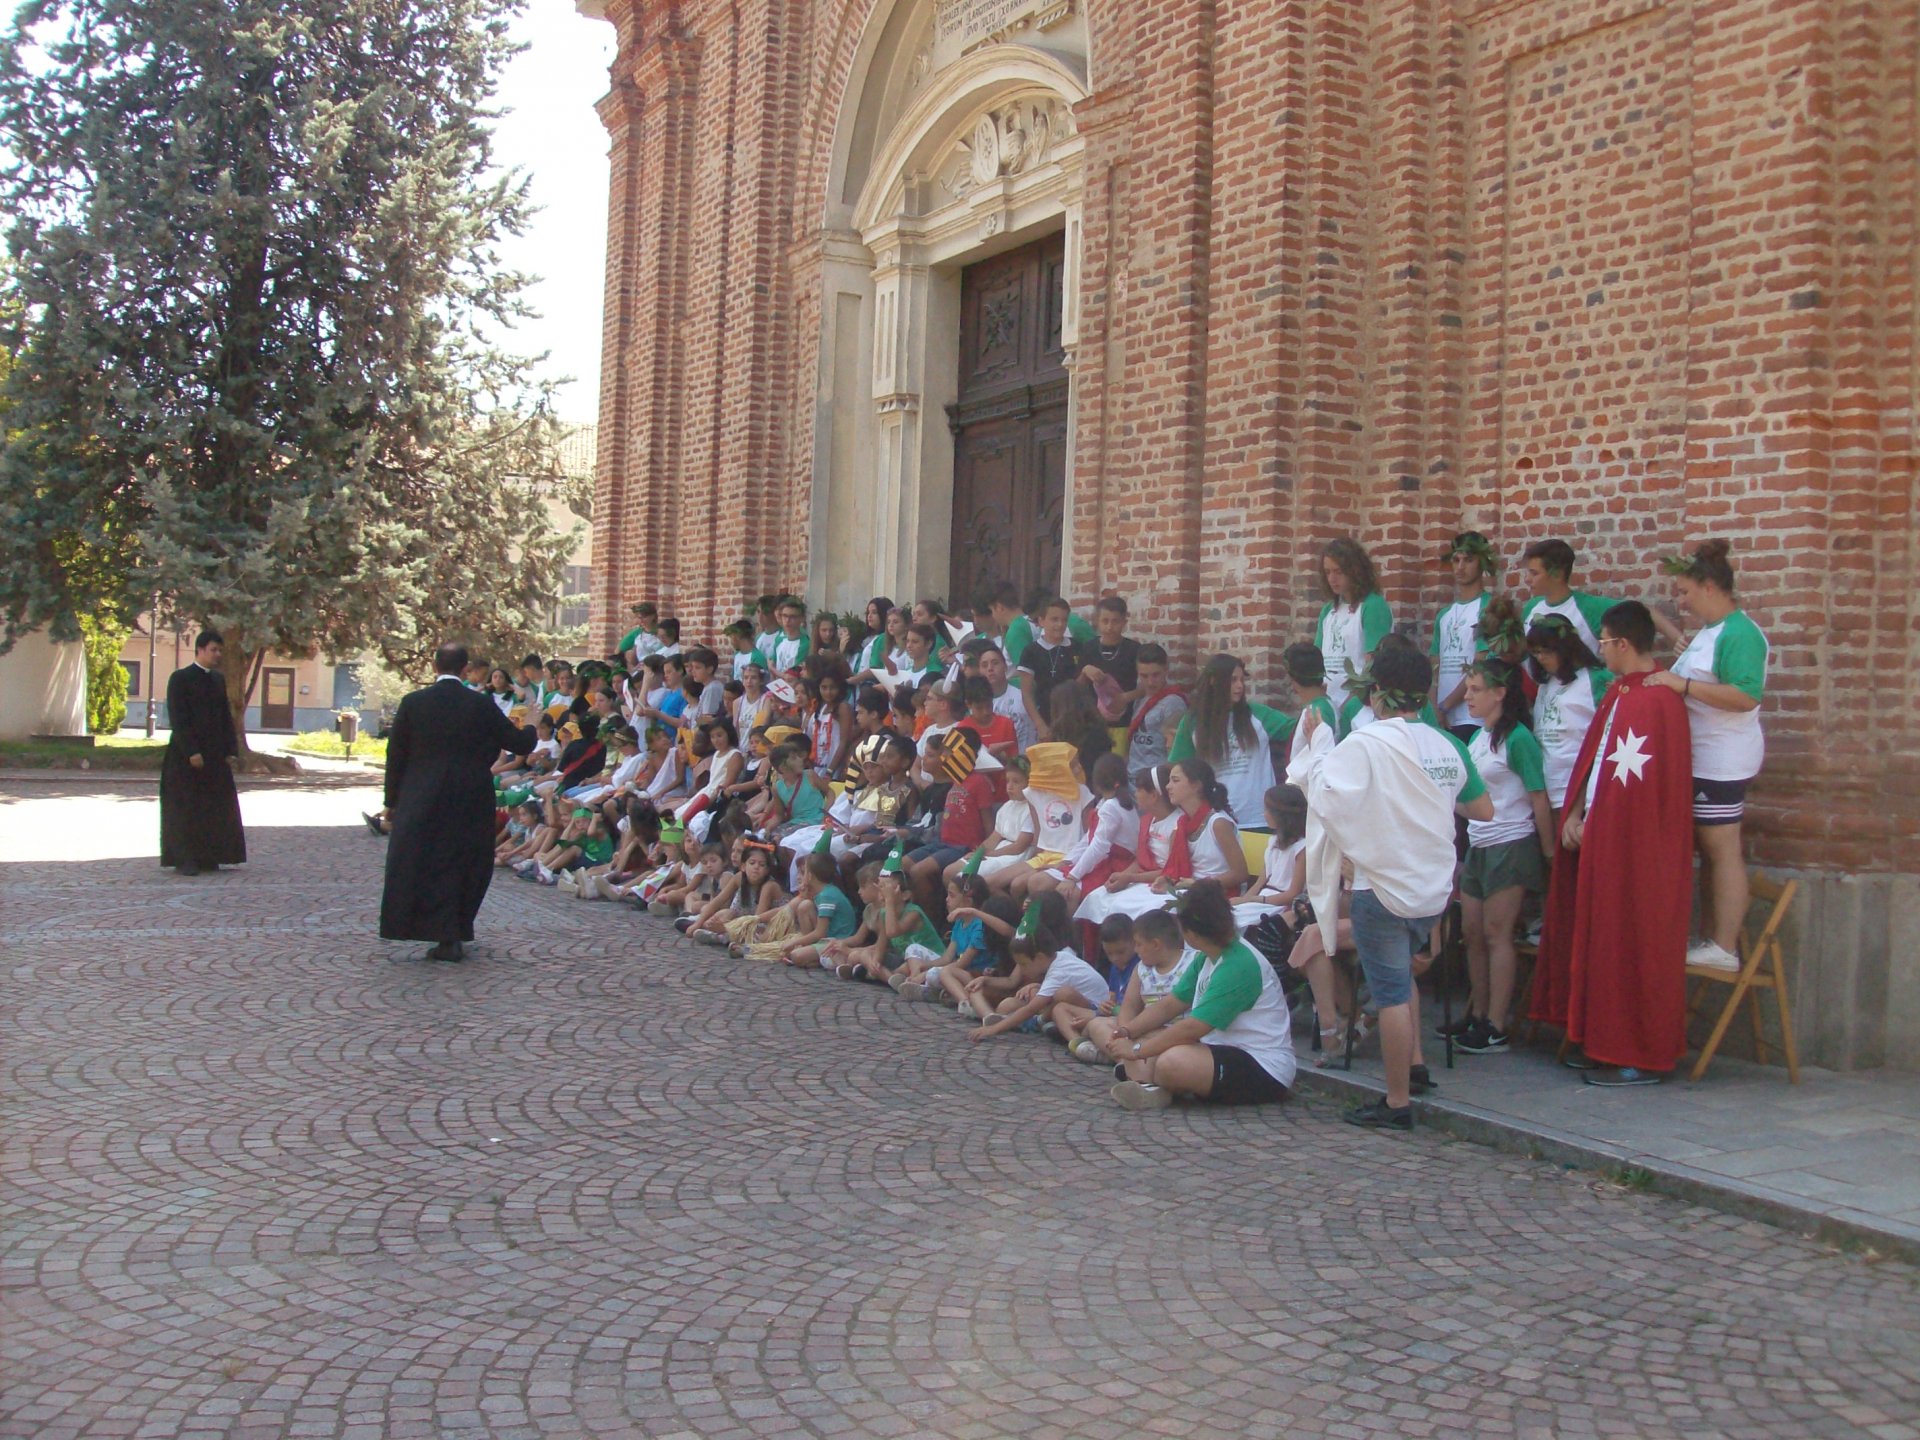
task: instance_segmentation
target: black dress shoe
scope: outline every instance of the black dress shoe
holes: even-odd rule
[[[176,866],[176,875],[183,877],[194,877],[200,875],[200,866],[194,861],[183,861]]]
[[[456,962],[463,959],[463,948],[460,942],[453,941],[439,943],[428,952],[428,958],[437,961]]]

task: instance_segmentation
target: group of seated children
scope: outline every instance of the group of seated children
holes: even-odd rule
[[[1574,764],[1609,681],[1592,630],[1609,603],[1571,589],[1573,550],[1556,540],[1528,548],[1526,607],[1489,588],[1499,562],[1482,536],[1465,532],[1446,551],[1457,597],[1435,619],[1430,648],[1397,634],[1367,552],[1350,539],[1327,545],[1321,568],[1328,597],[1309,639],[1279,654],[1294,695],[1286,710],[1254,702],[1242,661],[1215,655],[1190,687],[1170,683],[1166,651],[1126,636],[1127,602],[1103,597],[1088,624],[1061,599],[988,584],[958,616],[930,600],[903,607],[879,596],[851,632],[792,597],[764,597],[753,616],[725,628],[727,654],[681,642],[679,624],[644,603],[614,662],[488,672],[486,686],[511,714],[538,717],[535,753],[498,764],[501,866],[585,901],[624,901],[672,919],[691,941],[953,1004],[983,1040],[1026,1028],[1057,1034],[1077,1059],[1123,1065],[1114,1093],[1126,1105],[1159,1105],[1176,1093],[1225,1100],[1269,1099],[1295,1072],[1277,977],[1312,1011],[1323,1061],[1366,1004],[1329,953],[1355,950],[1351,883],[1320,897],[1339,913],[1317,917],[1307,899],[1306,796],[1282,777],[1320,774],[1327,749],[1386,721],[1411,723],[1449,743],[1464,815],[1456,877],[1474,991],[1454,1041],[1469,1054],[1504,1050],[1514,987],[1516,930],[1544,890]],[[1669,687],[1742,714],[1720,769],[1757,770],[1757,680],[1718,681],[1765,641],[1740,634]],[[1710,789],[1716,935],[1689,955],[1713,964],[1745,895],[1737,889],[1739,782],[1714,780]],[[1735,623],[1724,545],[1689,559],[1682,597],[1695,616]],[[1391,1040],[1418,1091],[1428,1080],[1396,1009]]]

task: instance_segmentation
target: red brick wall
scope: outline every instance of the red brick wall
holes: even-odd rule
[[[1446,590],[1438,547],[1463,524],[1486,530],[1514,564],[1529,539],[1560,535],[1577,548],[1586,589],[1665,599],[1657,559],[1709,534],[1733,541],[1745,600],[1774,640],[1768,766],[1755,807],[1762,859],[1856,870],[1920,870],[1920,565],[1913,424],[1920,384],[1915,288],[1920,13],[1905,0],[1089,0],[1094,94],[1076,113],[1086,147],[1070,586],[1076,600],[1118,591],[1183,660],[1233,649],[1277,699],[1277,643],[1305,634],[1320,600],[1315,557],[1327,538],[1352,532],[1370,544],[1400,622],[1422,637]],[[623,43],[605,113],[615,142],[600,495],[596,524],[597,629],[615,634],[628,600],[656,594],[699,629],[730,616],[746,593],[804,585],[815,446],[821,234],[835,125],[874,0],[612,0]]]

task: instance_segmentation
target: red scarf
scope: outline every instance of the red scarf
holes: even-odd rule
[[[1170,844],[1168,859],[1162,870],[1162,877],[1170,882],[1176,882],[1194,879],[1191,851],[1191,842],[1214,818],[1212,807],[1204,805],[1191,815],[1183,815],[1176,824]]]
[[[1137,733],[1144,718],[1154,707],[1164,699],[1171,696],[1185,698],[1186,693],[1182,687],[1174,686],[1163,686],[1159,691],[1136,707],[1135,713],[1128,727],[1129,745]]]

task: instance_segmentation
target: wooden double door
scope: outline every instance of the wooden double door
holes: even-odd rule
[[[1010,578],[1025,596],[1035,587],[1058,588],[1061,574],[1068,441],[1068,380],[1061,337],[1065,272],[1064,234],[1057,234],[967,268],[962,274],[958,400],[947,410],[956,446],[949,601],[963,606],[982,582]]]

